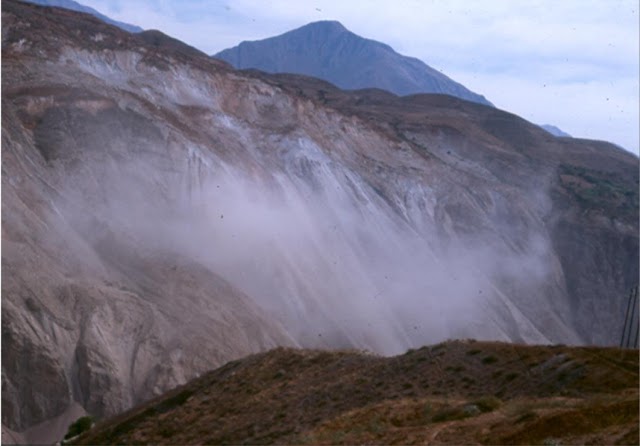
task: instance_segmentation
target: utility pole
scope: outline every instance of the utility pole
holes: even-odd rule
[[[627,307],[625,315],[624,323],[620,345],[621,348],[638,348],[640,325],[637,320],[638,318],[638,286],[633,286],[630,291]]]

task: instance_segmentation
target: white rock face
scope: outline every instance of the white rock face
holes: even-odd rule
[[[593,156],[603,179],[615,174],[624,187],[637,178],[637,159],[606,146],[599,153],[587,142],[556,141],[536,127],[498,110],[466,103],[417,98],[400,104],[312,89],[304,81],[237,73],[212,61],[171,50],[159,51],[109,27],[89,31],[102,39],[82,39],[83,27],[67,18],[33,16],[30,8],[9,2],[3,12],[2,249],[2,413],[4,426],[18,432],[62,416],[77,404],[95,417],[114,414],[235,358],[280,345],[315,347],[355,347],[390,355],[428,343],[463,337],[537,343],[615,343],[627,286],[637,272],[637,206],[626,214],[609,215],[571,196]],[[47,27],[56,20],[73,31],[48,44]],[[14,46],[22,38],[27,22],[32,45]],[[584,171],[560,169],[574,161]]]

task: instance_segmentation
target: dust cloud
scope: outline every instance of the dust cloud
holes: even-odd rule
[[[101,224],[83,223],[91,238],[106,230],[138,247],[149,259],[157,252],[168,252],[195,260],[243,291],[280,323],[299,344],[306,347],[353,347],[392,355],[416,346],[457,338],[549,341],[528,321],[510,295],[514,283],[545,281],[550,273],[544,240],[533,238],[517,251],[466,236],[441,240],[435,230],[418,229],[395,211],[357,174],[339,169],[318,169],[313,181],[279,172],[256,176],[220,162],[196,182],[189,172],[164,177],[165,186],[145,190],[140,181],[141,164],[109,173],[103,203],[79,206],[86,212],[87,207]],[[84,200],[76,196],[76,204]]]

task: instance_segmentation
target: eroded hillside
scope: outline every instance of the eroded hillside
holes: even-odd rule
[[[362,348],[389,355],[448,338],[475,338],[535,343],[616,344],[621,330],[628,288],[638,280],[638,158],[604,142],[557,139],[536,126],[503,111],[447,97],[423,95],[401,98],[379,91],[344,92],[316,79],[238,71],[158,32],[131,35],[85,15],[7,0],[2,3],[2,423],[36,442],[29,432],[57,434],[79,410],[99,417],[118,413],[230,360],[278,346]]]

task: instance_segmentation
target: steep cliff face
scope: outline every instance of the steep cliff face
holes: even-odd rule
[[[75,401],[91,414],[114,414],[231,359],[283,344],[297,345],[277,322],[266,316],[252,299],[215,272],[171,249],[171,245],[146,241],[159,235],[152,230],[164,221],[154,210],[169,209],[185,188],[178,181],[194,175],[185,141],[172,142],[163,117],[135,110],[136,106],[153,107],[144,97],[134,98],[133,109],[117,102],[130,100],[126,89],[117,90],[123,72],[109,68],[135,62],[140,55],[130,51],[110,52],[111,61],[95,59],[78,44],[87,36],[74,34],[73,23],[96,31],[94,42],[99,42],[101,29],[105,40],[124,34],[69,12],[55,13],[29,5],[3,4],[3,19],[2,216],[3,232],[2,273],[2,350],[3,422],[18,432],[66,413]],[[78,70],[78,63],[101,70],[115,82],[113,86],[88,71]],[[136,221],[135,209],[121,208],[125,204],[135,206],[144,220]],[[66,30],[56,37],[55,25]],[[78,40],[69,42],[67,33]],[[33,34],[29,28],[41,27]]]
[[[345,93],[317,79],[235,71],[224,64],[162,38],[131,35],[80,14],[5,1],[3,5],[2,112],[2,297],[2,384],[3,424],[19,432],[64,416],[76,403],[97,417],[114,413],[233,358],[277,345],[355,347],[390,353],[456,336],[542,343],[615,343],[621,325],[626,288],[638,279],[638,158],[603,142],[556,139],[538,127],[505,112],[444,96],[427,95],[399,98],[377,90]]]

